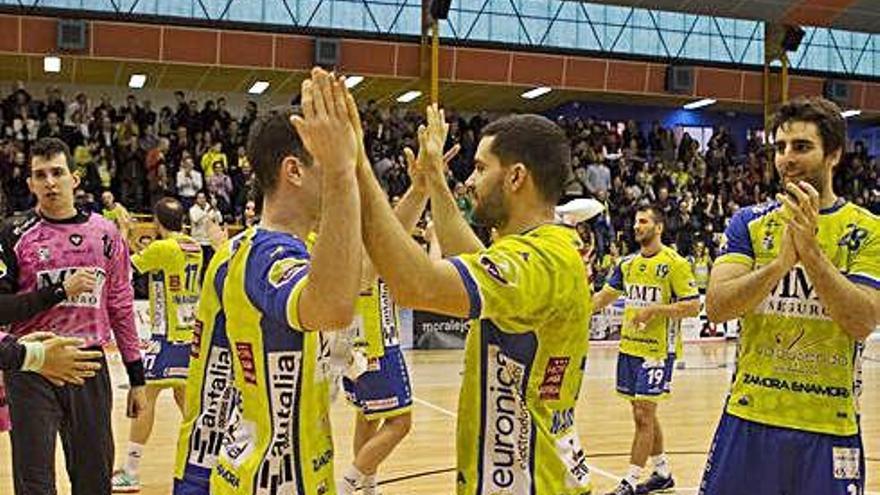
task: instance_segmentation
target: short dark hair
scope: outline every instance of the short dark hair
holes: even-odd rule
[[[299,112],[293,107],[289,106],[284,106],[273,109],[256,119],[251,127],[247,145],[247,156],[255,174],[258,187],[264,194],[269,195],[276,189],[278,172],[283,159],[289,156],[297,157],[307,165],[311,165],[311,157],[304,147],[301,139],[290,121],[291,117]]]
[[[174,198],[170,197],[163,197],[156,202],[153,209],[154,214],[159,224],[166,229],[173,232],[179,232],[183,230],[184,218],[186,213],[181,202]]]
[[[825,98],[815,96],[811,97],[798,97],[780,106],[775,113],[771,122],[771,135],[775,137],[778,129],[785,124],[792,122],[810,122],[816,125],[822,140],[823,150],[826,155],[844,148],[846,137],[846,123],[837,104]]]
[[[660,224],[665,226],[666,219],[662,209],[656,205],[650,204],[643,204],[638,207],[636,211],[637,213],[650,212],[653,220],[656,224]]]
[[[68,145],[63,141],[57,138],[51,137],[46,137],[38,140],[31,148],[31,159],[38,158],[48,161],[60,154],[64,155],[66,162],[68,168],[72,170],[73,162]]]
[[[482,137],[494,137],[490,152],[498,156],[503,166],[508,166],[521,162],[533,176],[536,186],[545,199],[555,204],[562,196],[565,184],[570,174],[571,151],[569,141],[561,128],[546,117],[532,114],[506,116],[489,124],[482,130]]]

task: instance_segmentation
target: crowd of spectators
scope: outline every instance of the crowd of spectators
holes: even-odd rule
[[[196,230],[201,231],[203,217],[218,222],[252,224],[256,219],[254,176],[245,153],[246,136],[259,110],[255,102],[248,102],[242,115],[231,115],[225,98],[200,102],[177,91],[174,104],[155,110],[149,101],[130,94],[120,107],[104,94],[96,102],[79,92],[67,100],[57,87],[48,87],[44,98],[33,97],[19,82],[0,104],[0,214],[26,210],[33,202],[26,183],[29,145],[40,137],[53,136],[65,140],[73,150],[74,168],[82,179],[76,198],[83,207],[101,211],[101,195],[108,190],[131,212],[148,212],[157,198],[172,194],[197,213]],[[572,141],[573,171],[567,192],[570,197],[591,196],[606,204],[606,212],[580,228],[594,245],[594,272],[603,275],[609,260],[635,249],[631,225],[636,207],[645,202],[660,206],[666,217],[665,242],[689,256],[697,242],[703,242],[711,255],[715,253],[727,220],[740,207],[764,201],[774,194],[779,184],[767,152],[756,134],[751,134],[744,149],[737,149],[736,142],[725,127],[716,128],[705,147],[686,133],[679,136],[656,121],[644,131],[633,119],[620,126],[594,117],[561,117],[557,120]],[[417,148],[416,131],[423,118],[416,112],[397,107],[387,108],[368,101],[361,108],[365,131],[365,144],[376,171],[392,202],[404,193],[410,182],[402,152],[405,146]],[[467,116],[447,110],[450,126],[449,145],[460,144],[461,152],[451,161],[447,177],[463,214],[472,221],[472,203],[464,183],[471,172],[480,130],[491,120],[487,112]],[[854,142],[844,157],[835,176],[836,192],[880,214],[880,184],[877,161],[870,158],[862,142]]]

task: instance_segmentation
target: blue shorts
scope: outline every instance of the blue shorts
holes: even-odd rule
[[[409,411],[412,405],[412,394],[410,380],[403,354],[399,346],[393,346],[385,348],[385,354],[378,358],[370,358],[368,366],[368,370],[353,381],[347,378],[343,378],[343,387],[349,402],[360,409],[366,418],[372,420],[395,416]]]
[[[183,480],[175,478],[173,481],[173,495],[209,495],[210,491],[209,480],[204,480],[204,482],[198,482],[188,479]]]
[[[623,353],[619,353],[617,367],[617,392],[631,400],[648,400],[664,398],[670,393],[675,358],[675,354],[670,354],[663,361],[653,361]]]
[[[170,342],[162,335],[153,335],[144,357],[145,378],[149,385],[183,385],[187,379],[191,344],[186,342]]]
[[[699,492],[702,495],[778,495],[785,494],[808,495],[863,495],[865,483],[865,461],[860,435],[838,436],[808,432],[766,425],[746,420],[724,413],[717,429]]]

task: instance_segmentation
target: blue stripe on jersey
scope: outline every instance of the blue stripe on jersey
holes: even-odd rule
[[[469,299],[470,304],[469,319],[478,319],[482,312],[482,301],[477,284],[472,276],[462,261],[456,258],[449,258],[448,261],[452,263],[457,270],[465,286]]]
[[[246,265],[245,288],[248,297],[258,311],[284,325],[288,326],[288,302],[291,294],[296,285],[308,272],[309,255],[303,242],[285,233],[258,230],[252,241],[252,245]],[[274,264],[283,260],[300,260],[304,263],[301,268],[291,267],[298,270],[289,280],[279,279],[278,284],[269,281]]]
[[[861,285],[865,285],[875,289],[880,289],[880,280],[875,279],[871,277],[864,275],[854,274],[850,274],[846,276],[850,281]]]

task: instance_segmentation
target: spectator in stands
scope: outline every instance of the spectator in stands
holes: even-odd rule
[[[191,229],[190,236],[201,244],[204,257],[204,262],[205,268],[214,252],[211,237],[211,229],[223,223],[222,215],[215,205],[208,201],[207,195],[203,192],[198,192],[195,203],[189,210]]]
[[[195,202],[198,192],[202,190],[204,185],[202,174],[194,169],[194,164],[191,156],[188,152],[184,152],[181,163],[181,167],[176,176],[176,187],[179,198],[184,207],[188,210],[192,207]]]
[[[219,160],[213,164],[214,173],[206,179],[208,193],[217,198],[217,206],[225,218],[233,214],[231,199],[233,187],[231,179],[225,172],[225,165]]]
[[[160,138],[156,146],[148,150],[146,156],[146,171],[150,200],[150,204],[154,204],[165,195],[167,188],[167,184],[166,155],[170,148],[170,141],[166,138]]]

